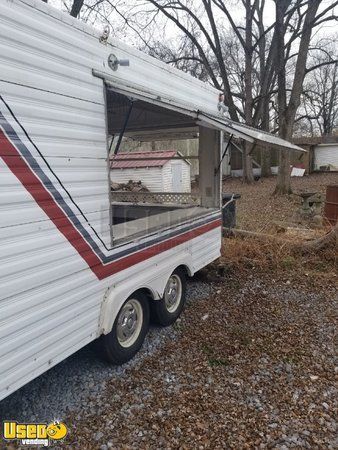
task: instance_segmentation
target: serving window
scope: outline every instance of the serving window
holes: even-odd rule
[[[110,164],[111,226],[113,243],[123,242],[181,224],[210,213],[219,208],[220,200],[220,131],[199,126],[194,117],[168,108],[116,92],[112,88],[107,88],[106,96],[107,102],[107,119],[109,158]]]

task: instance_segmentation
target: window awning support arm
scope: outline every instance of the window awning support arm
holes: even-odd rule
[[[114,152],[114,156],[118,153],[122,140],[128,124],[131,113],[133,108],[134,102],[134,100],[130,100],[130,103],[125,120],[120,134],[119,135],[118,141],[115,148]]]
[[[233,134],[231,134],[226,146],[226,147],[222,155],[220,162],[218,166],[215,170],[215,175],[217,174],[220,169],[222,163],[224,158],[226,155],[232,140],[233,136]]]

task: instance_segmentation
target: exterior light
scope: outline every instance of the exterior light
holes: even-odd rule
[[[119,66],[129,66],[130,64],[129,59],[118,59],[116,55],[114,54],[110,54],[108,58],[108,64],[110,68],[114,71],[118,70]]]

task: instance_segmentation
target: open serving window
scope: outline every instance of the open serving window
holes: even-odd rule
[[[221,165],[227,146],[223,141],[223,134],[229,139],[239,139],[271,148],[304,152],[301,148],[276,136],[230,120],[224,116],[221,107],[219,113],[197,110],[189,106],[180,106],[168,100],[164,101],[160,96],[134,95],[115,88],[106,80],[106,96],[111,188],[111,219],[112,239],[114,243],[123,242],[183,223],[212,213],[220,209]],[[194,139],[194,151],[181,151],[181,142]],[[96,76],[105,77],[96,72]]]
[[[180,224],[211,213],[220,208],[220,172],[219,164],[221,151],[219,130],[205,127],[197,123],[196,117],[146,101],[122,94],[108,87],[106,91],[109,156],[110,164],[112,240],[115,244]],[[193,151],[187,153],[185,143],[194,140]]]

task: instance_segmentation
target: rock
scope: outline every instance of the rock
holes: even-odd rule
[[[287,373],[291,373],[292,371],[292,367],[291,365],[287,363],[286,365],[285,363],[285,369]]]
[[[95,440],[98,441],[104,436],[104,433],[100,431],[96,433],[94,437]]]
[[[111,189],[114,191],[120,190],[120,184],[115,182],[111,182]]]

